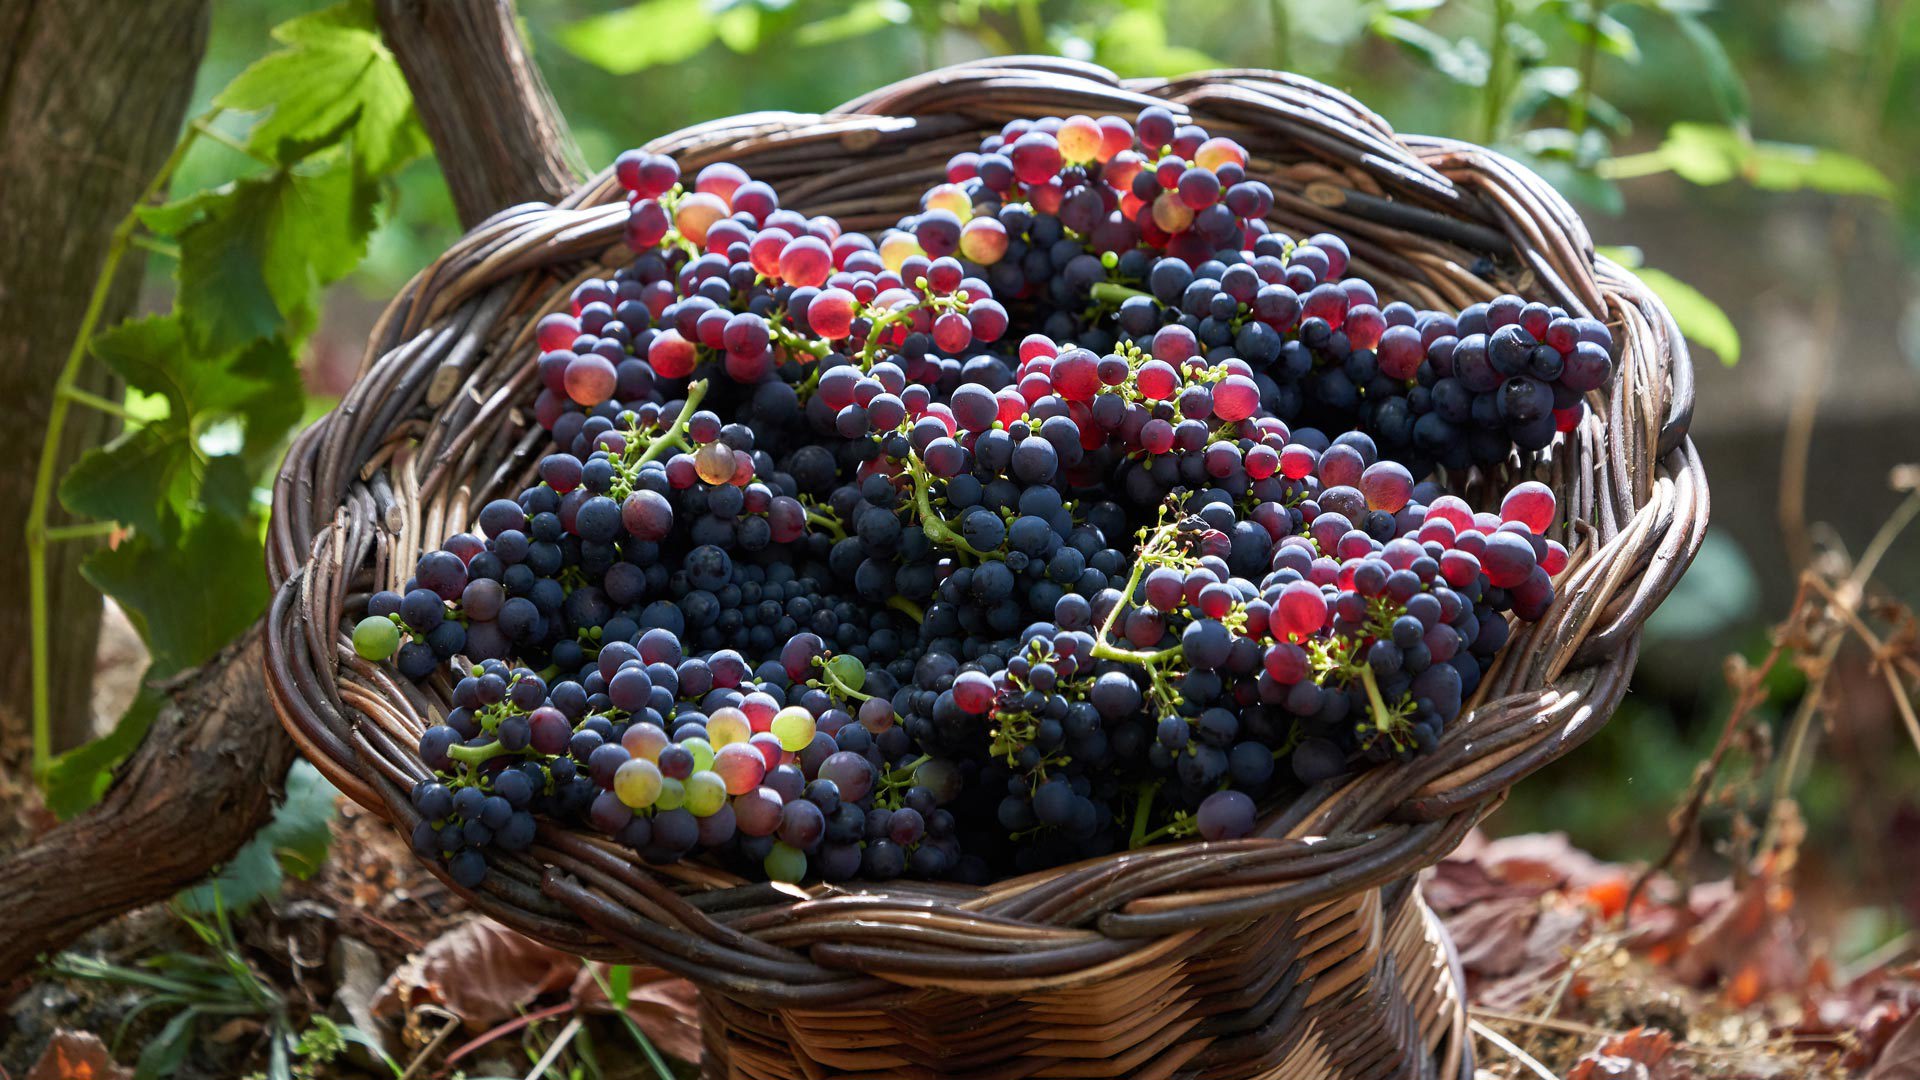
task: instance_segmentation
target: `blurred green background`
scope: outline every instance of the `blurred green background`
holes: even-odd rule
[[[1888,468],[1920,457],[1920,201],[1920,7],[1902,0],[1748,0],[1713,8],[1701,0],[1133,0],[877,0],[708,3],[704,0],[526,0],[522,27],[592,170],[624,148],[701,119],[758,109],[817,110],[931,66],[1002,53],[1049,52],[1103,64],[1130,78],[1218,67],[1285,67],[1350,91],[1402,130],[1446,134],[1489,144],[1538,168],[1586,214],[1596,240],[1643,264],[1694,340],[1699,386],[1695,431],[1714,486],[1713,534],[1692,571],[1649,629],[1633,693],[1599,739],[1519,789],[1490,824],[1498,832],[1558,829],[1607,858],[1651,858],[1666,845],[1666,815],[1718,731],[1729,702],[1720,662],[1731,651],[1757,658],[1790,604],[1800,535],[1820,551],[1857,551],[1895,505]],[[1887,915],[1918,904],[1903,864],[1920,852],[1919,765],[1881,680],[1843,676],[1803,794],[1817,879],[1844,882]],[[380,302],[458,233],[435,162],[422,158],[402,173],[365,265],[332,293],[304,363],[318,401],[343,387]],[[318,5],[302,0],[221,3],[194,110],[263,51],[271,26]],[[175,182],[175,192],[215,184],[247,167],[235,151],[203,139]],[[1920,539],[1906,537],[1886,559],[1884,577],[1895,597],[1920,597]],[[1791,712],[1804,682],[1790,663],[1771,678],[1770,715]],[[1781,468],[1804,454],[1807,477],[1801,528]],[[1709,809],[1722,830],[1739,793]]]

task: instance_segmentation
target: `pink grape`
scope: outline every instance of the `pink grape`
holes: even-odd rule
[[[1503,521],[1520,522],[1536,534],[1542,534],[1552,525],[1556,509],[1556,502],[1551,489],[1538,481],[1525,481],[1508,492],[1501,504],[1500,516]]]

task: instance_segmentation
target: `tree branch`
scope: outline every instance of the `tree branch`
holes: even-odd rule
[[[172,680],[168,700],[140,746],[97,807],[50,830],[0,865],[0,911],[7,911],[7,932],[0,935],[0,980],[20,972],[42,955],[59,949],[90,928],[131,909],[170,896],[234,854],[270,816],[282,780],[295,755],[292,742],[275,721],[260,674],[265,652],[258,624],[209,663]]]
[[[463,226],[471,227],[502,208],[530,201],[552,202],[570,192],[578,181],[577,154],[566,125],[522,41],[510,0],[376,0],[376,11],[383,32],[411,87],[422,123],[432,141]]]
[[[269,817],[294,749],[268,702],[263,679],[262,626],[258,624],[209,663],[172,680],[167,705],[100,804],[0,862],[0,910],[7,913],[6,931],[0,934],[0,984],[12,978],[41,956],[63,947],[86,930],[134,908],[166,898],[229,858]],[[557,200],[575,184],[570,137],[520,40],[509,0],[376,0],[383,30],[406,75],[463,222],[469,226],[516,202]],[[98,77],[104,66],[97,55],[71,69]]]

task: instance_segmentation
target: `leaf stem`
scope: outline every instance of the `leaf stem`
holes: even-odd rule
[[[59,389],[59,393],[70,401],[87,406],[96,410],[119,418],[124,421],[133,422],[136,418],[124,405],[75,386],[69,385]]]
[[[68,409],[76,383],[117,273],[139,224],[138,210],[159,195],[208,123],[223,110],[217,106],[193,120],[166,159],[114,229],[70,350],[57,376],[24,527],[28,559],[32,701],[32,758],[35,777],[42,777],[51,761],[51,724],[48,592],[46,561],[47,519]]]
[[[1598,0],[1587,0],[1584,6],[1583,24],[1587,33],[1581,44],[1578,62],[1578,82],[1575,93],[1568,105],[1568,127],[1576,135],[1583,134],[1587,126],[1597,57],[1600,13]]]
[[[111,521],[92,522],[50,527],[45,530],[44,536],[47,541],[52,542],[109,535],[120,527],[119,523]]]
[[[1506,69],[1508,61],[1507,29],[1512,19],[1512,0],[1492,0],[1494,16],[1493,29],[1489,47],[1489,62],[1485,92],[1482,141],[1489,144],[1495,142],[1500,132],[1506,101]]]

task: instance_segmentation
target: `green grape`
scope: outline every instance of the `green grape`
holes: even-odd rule
[[[832,677],[846,689],[852,691],[860,691],[864,685],[866,674],[865,666],[858,658],[848,654],[838,654],[827,661],[827,668]]]
[[[681,780],[668,777],[662,780],[661,789],[653,804],[655,810],[663,811],[682,808],[686,801],[686,787]]]
[[[816,730],[816,721],[807,709],[798,705],[782,708],[770,721],[770,731],[778,739],[783,750],[790,752],[797,752],[807,747],[813,738]]]
[[[695,771],[685,782],[685,808],[697,817],[707,817],[719,811],[726,801],[727,793],[725,782],[715,773],[710,771]]]
[[[763,868],[769,880],[793,883],[801,881],[806,874],[808,860],[804,852],[782,842],[776,842],[763,861]]]
[[[358,623],[353,632],[353,643],[356,653],[365,659],[378,662],[387,660],[397,651],[401,643],[401,634],[399,628],[390,618],[382,616],[368,616]]]
[[[658,799],[662,792],[664,778],[655,763],[642,758],[628,760],[619,766],[614,778],[614,792],[623,804],[633,809],[642,809],[651,805]]]
[[[693,768],[696,773],[702,771],[711,769],[715,756],[714,748],[705,738],[693,737],[678,743],[693,756],[694,762]]]

